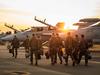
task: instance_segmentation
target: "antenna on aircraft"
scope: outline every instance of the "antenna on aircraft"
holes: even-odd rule
[[[36,16],[35,15],[34,20],[36,20]]]

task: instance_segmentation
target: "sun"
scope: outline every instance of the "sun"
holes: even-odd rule
[[[72,21],[71,23],[66,23],[64,26],[64,30],[77,30],[78,28],[78,26],[73,26],[73,25]]]

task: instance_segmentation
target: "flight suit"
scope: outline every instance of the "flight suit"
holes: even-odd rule
[[[62,63],[62,59],[63,53],[62,49],[63,45],[62,40],[58,35],[56,38],[56,46],[57,44],[56,49],[57,51],[56,55],[55,62],[57,62],[57,55],[58,55],[60,62],[61,65]]]
[[[73,57],[73,53],[72,53],[74,49],[74,40],[71,36],[67,36],[65,40],[65,52],[66,56],[65,61],[66,64],[64,65],[68,65],[68,57],[70,56],[72,60],[72,63],[74,58]]]
[[[32,66],[33,64],[33,53],[35,56],[35,65],[38,65],[38,40],[34,35],[30,40],[30,61]]]
[[[81,39],[79,45],[80,50],[79,55],[78,64],[79,64],[83,55],[85,56],[85,64],[87,67],[88,63],[88,43],[86,39],[82,38]]]
[[[42,43],[42,40],[39,36],[38,38],[38,59],[41,59],[41,55],[43,55]]]
[[[72,54],[73,52],[73,66],[76,66],[74,65],[78,63],[78,59],[79,49],[79,40],[78,36],[74,38],[74,42],[72,43],[74,43],[74,47],[72,48],[74,48]]]
[[[49,40],[49,51],[51,59],[51,63],[53,66],[56,62],[55,63],[56,59],[55,61],[56,57],[57,50],[56,46],[57,47],[56,37],[55,36],[51,36],[51,38]]]
[[[26,38],[24,42],[23,41],[23,45],[25,49],[25,57],[28,58],[29,56],[29,46],[30,48],[29,43],[29,38]]]
[[[18,39],[16,38],[18,37],[14,37],[14,38],[11,43],[12,49],[13,58],[14,56],[16,59],[18,54],[17,49],[18,49],[20,44]]]

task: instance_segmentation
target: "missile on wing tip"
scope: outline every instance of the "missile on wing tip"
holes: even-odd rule
[[[14,25],[10,26],[13,27],[13,26]]]
[[[45,23],[46,19],[44,19],[44,21]]]
[[[36,16],[34,18],[36,21]]]

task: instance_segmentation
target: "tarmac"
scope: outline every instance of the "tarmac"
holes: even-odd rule
[[[23,48],[20,48],[18,51],[18,57],[17,59],[13,58],[11,53],[9,53],[9,52],[6,47],[7,46],[0,46],[0,75],[100,75],[100,52],[99,48],[100,50],[100,45],[95,45],[94,47],[90,49],[92,53],[91,53],[93,58],[90,61],[89,59],[89,64],[88,66],[84,66],[84,57],[82,60],[80,65],[76,65],[75,67],[72,66],[72,62],[70,58],[69,61],[69,65],[67,66],[64,65],[64,61],[63,64],[59,64],[59,59],[56,65],[52,66],[50,63],[50,59],[47,60],[45,57],[46,56],[42,56],[41,60],[39,60],[39,64],[38,66],[32,65],[30,65],[29,59],[26,59],[25,57],[25,53]]]

